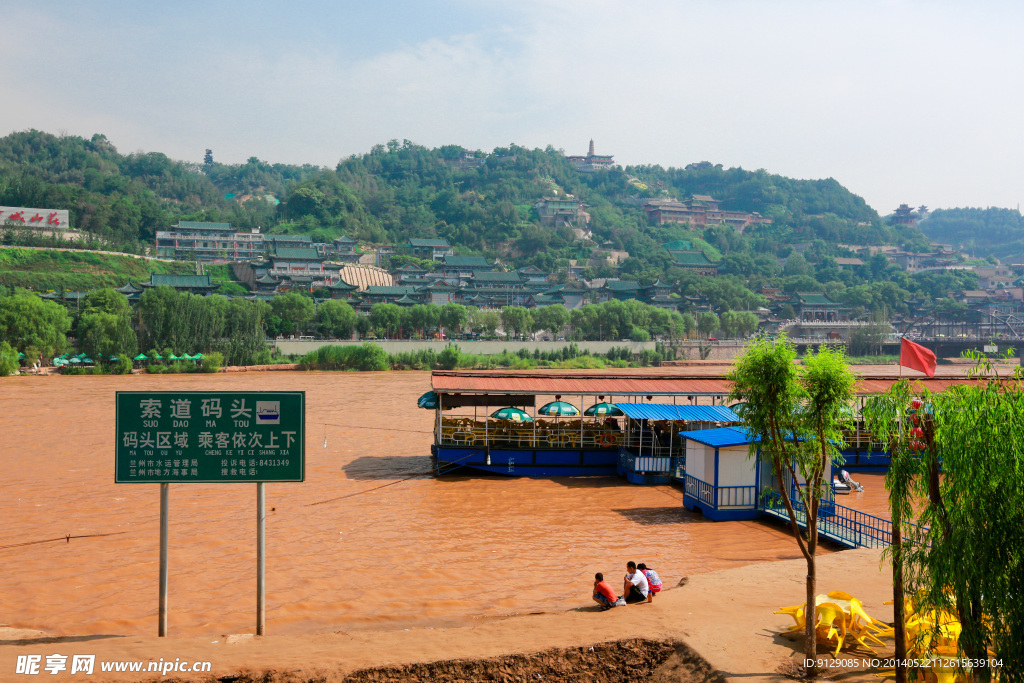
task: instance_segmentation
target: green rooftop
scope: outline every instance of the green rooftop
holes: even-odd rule
[[[798,292],[794,294],[792,301],[795,303],[800,303],[812,305],[836,305],[837,303],[829,298],[824,292]]]
[[[274,258],[289,260],[302,260],[321,261],[323,258],[314,247],[288,247],[276,246],[274,253]]]
[[[684,266],[714,266],[714,262],[710,261],[704,253],[700,251],[686,252],[677,252],[671,252],[677,264]]]
[[[518,272],[513,271],[505,272],[492,272],[486,271],[484,272],[478,272],[473,275],[473,280],[478,283],[487,284],[498,283],[521,284],[522,279]]]
[[[218,286],[212,283],[210,275],[191,275],[169,274],[159,274],[155,273],[151,275],[150,283],[144,283],[152,287],[161,286],[169,286],[175,288],[208,288],[212,289]]]

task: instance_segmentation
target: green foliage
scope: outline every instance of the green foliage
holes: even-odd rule
[[[234,299],[230,301],[218,295],[206,297],[177,292],[170,287],[162,286],[146,290],[140,299],[137,314],[141,321],[141,346],[148,348],[165,348],[161,355],[168,356],[176,349],[189,353],[221,351],[229,365],[248,365],[264,362],[268,355],[262,326],[270,314],[271,306],[263,302]]]
[[[1024,219],[1018,209],[990,208],[960,208],[937,210],[931,213],[928,218],[920,223],[920,228],[930,239],[962,249],[968,253],[984,257],[995,256],[1006,262],[1011,262],[1024,254]]]
[[[18,351],[6,341],[0,341],[0,377],[6,377],[12,375],[17,371],[19,366],[18,355]]]
[[[724,311],[720,317],[720,326],[726,336],[731,338],[738,337],[746,337],[752,334],[757,328],[759,320],[756,314],[745,311]]]
[[[461,360],[461,354],[458,345],[450,344],[438,355],[437,362],[439,368],[450,370],[462,365]]]
[[[461,331],[468,321],[467,307],[454,303],[449,303],[442,306],[438,316],[438,324],[448,331],[449,335]]]
[[[710,336],[713,332],[717,330],[720,324],[718,316],[713,311],[705,311],[698,314],[697,319],[697,331],[706,337]]]
[[[112,365],[111,370],[112,374],[121,374],[119,375],[131,374],[133,367],[132,357],[125,353],[118,356],[116,361]]]
[[[301,334],[313,319],[316,313],[314,303],[312,299],[296,292],[287,292],[274,296],[270,303],[272,314],[283,320],[288,321],[296,332]]]
[[[316,326],[322,336],[329,338],[344,339],[351,337],[355,328],[357,313],[348,303],[334,300],[329,300],[321,303],[317,308],[315,316]]]
[[[380,346],[370,343],[365,343],[359,346],[341,346],[325,345],[309,353],[301,359],[300,364],[305,369],[345,370],[375,371],[388,370],[389,366],[387,355]]]
[[[204,356],[200,363],[200,367],[204,373],[215,373],[219,372],[224,363],[224,357],[222,353],[214,351],[204,355]]]
[[[805,358],[803,371],[794,364],[796,351],[784,338],[776,341],[759,340],[741,357],[728,377],[734,383],[729,399],[745,402],[744,422],[758,440],[750,446],[751,456],[758,452],[771,463],[775,487],[781,497],[790,519],[791,527],[807,564],[806,594],[808,604],[813,604],[816,584],[815,561],[818,537],[817,523],[819,504],[829,483],[822,480],[830,462],[840,460],[839,449],[843,443],[843,414],[853,397],[854,378],[845,361],[842,351],[833,351],[825,347]],[[816,653],[814,623],[809,619],[805,635],[805,652],[807,660],[814,660]],[[807,524],[802,533],[797,524],[798,512],[794,494]],[[816,670],[812,662],[808,672],[813,675]]]
[[[122,287],[130,278],[137,283],[147,281],[152,273],[185,274],[195,273],[195,265],[185,263],[172,263],[136,258],[126,255],[104,254],[85,252],[46,251],[30,249],[0,249],[0,284],[28,288],[38,291],[86,291],[106,287]]]
[[[531,313],[526,309],[521,307],[508,306],[501,308],[501,322],[507,336],[513,335],[520,338],[531,326]]]
[[[24,290],[0,292],[0,339],[9,342],[17,349],[25,349],[30,346],[39,349],[47,356],[58,355],[67,345],[66,333],[71,329],[71,318],[66,310],[58,304],[44,300],[33,294]]]
[[[909,542],[893,549],[894,576],[903,580],[896,587],[921,603],[958,614],[962,631],[959,640],[961,657],[984,658],[988,647],[1005,662],[1024,662],[1024,606],[1017,598],[1024,590],[1024,561],[1014,549],[1024,546],[1024,450],[1021,446],[1024,435],[1024,390],[1019,372],[1007,381],[1000,381],[986,361],[979,361],[983,383],[955,386],[937,395],[903,380],[885,394],[871,399],[865,411],[870,430],[891,450],[892,464],[887,478],[894,525]],[[1009,666],[999,671],[1001,680],[1024,681],[1021,667]]]
[[[83,313],[78,323],[78,347],[99,364],[110,364],[113,356],[130,358],[137,354],[138,343],[136,336],[129,323],[127,313],[119,314],[100,312]]]
[[[369,313],[369,319],[372,326],[386,337],[390,337],[398,332],[402,319],[402,308],[396,304],[384,303],[373,304]]]

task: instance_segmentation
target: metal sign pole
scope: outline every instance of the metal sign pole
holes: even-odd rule
[[[257,613],[256,636],[263,636],[265,631],[265,499],[264,482],[257,482],[257,594],[256,599]]]
[[[164,638],[167,634],[167,607],[168,585],[168,541],[169,519],[169,483],[160,483],[160,548],[159,571],[159,615],[158,636]]]

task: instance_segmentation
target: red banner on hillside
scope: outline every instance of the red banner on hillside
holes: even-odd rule
[[[901,342],[900,366],[906,367],[917,370],[924,373],[930,377],[934,377],[936,366],[936,356],[932,351],[925,347],[903,338]]]

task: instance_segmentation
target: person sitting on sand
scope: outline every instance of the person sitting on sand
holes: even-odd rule
[[[592,599],[600,605],[601,612],[616,606],[617,597],[610,584],[604,581],[603,574],[599,572],[595,574],[594,591]]]
[[[636,568],[644,575],[648,582],[649,587],[648,602],[652,602],[654,595],[660,592],[662,588],[662,582],[656,571],[647,567],[645,563],[639,563]]]
[[[627,573],[624,578],[624,597],[627,604],[631,604],[648,601],[649,585],[644,573],[638,570],[635,562],[629,561],[627,564]]]

